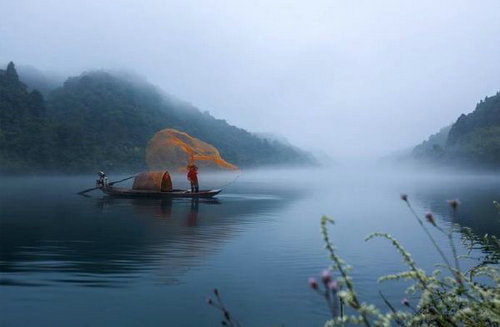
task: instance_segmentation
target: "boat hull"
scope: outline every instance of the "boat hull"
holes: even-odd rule
[[[215,196],[221,192],[221,189],[215,190],[202,190],[198,192],[192,192],[184,190],[174,190],[167,192],[163,192],[143,190],[137,190],[125,188],[121,188],[113,187],[108,186],[108,187],[101,188],[101,191],[108,195],[117,197],[150,198],[211,198]]]

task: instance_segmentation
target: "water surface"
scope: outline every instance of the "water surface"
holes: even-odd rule
[[[399,197],[400,192],[407,192],[419,215],[432,210],[443,228],[450,228],[451,220],[446,200],[457,197],[462,201],[456,223],[472,228],[477,235],[487,233],[500,235],[499,217],[491,201],[500,199],[500,177],[492,175],[442,174],[419,174],[404,172],[359,170],[354,169],[247,171],[235,182],[227,186],[216,200],[173,200],[117,199],[93,192],[91,197],[81,197],[74,193],[93,185],[94,176],[64,177],[3,177],[0,193],[0,326],[211,326],[220,324],[220,313],[206,305],[205,299],[214,287],[218,287],[232,312],[245,326],[320,326],[329,317],[322,300],[307,287],[307,279],[329,265],[319,231],[320,216],[327,213],[337,221],[330,231],[340,254],[354,267],[353,277],[361,299],[382,305],[377,291],[382,290],[398,307],[405,285],[375,283],[380,275],[404,270],[401,260],[387,242],[376,240],[366,243],[362,238],[374,231],[388,232],[398,238],[413,255],[417,263],[430,270],[439,258]],[[223,183],[212,175],[208,182],[200,172],[200,182],[214,186]],[[436,233],[439,243],[446,247],[446,238]]]

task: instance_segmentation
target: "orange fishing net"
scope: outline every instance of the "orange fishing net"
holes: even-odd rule
[[[154,170],[163,169],[174,171],[185,171],[188,165],[194,164],[212,167],[217,167],[232,170],[238,170],[238,167],[224,160],[217,149],[213,146],[189,135],[184,132],[178,131],[174,129],[165,129],[156,133],[149,141],[146,150],[146,162],[149,168]]]

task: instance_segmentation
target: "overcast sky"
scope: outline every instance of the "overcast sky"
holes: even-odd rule
[[[450,1],[358,1],[354,0],[262,1],[142,0],[114,1],[0,0],[0,61],[34,66],[42,70],[71,74],[93,69],[132,69],[166,91],[236,125],[252,131],[282,135],[298,146],[315,150],[321,149],[334,156],[379,155],[414,145],[442,127],[455,121],[459,114],[472,111],[479,100],[500,90],[500,0]]]

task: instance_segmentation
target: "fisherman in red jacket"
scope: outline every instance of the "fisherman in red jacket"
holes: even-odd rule
[[[198,167],[193,164],[192,164],[188,166],[188,169],[187,178],[190,182],[191,186],[191,192],[199,192],[199,188],[198,179],[197,175]]]

